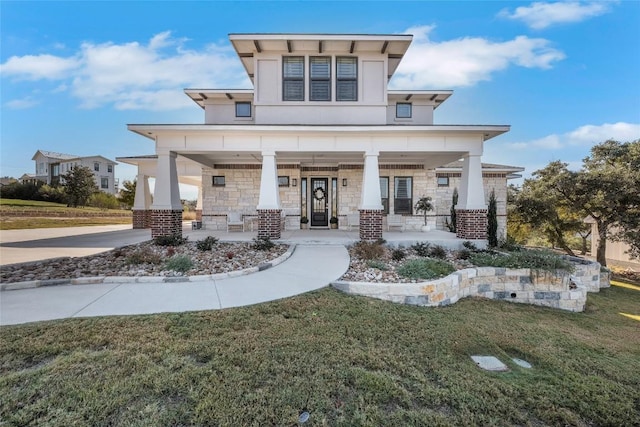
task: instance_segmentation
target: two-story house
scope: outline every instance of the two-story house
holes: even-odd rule
[[[83,166],[88,168],[92,171],[97,188],[101,191],[115,195],[118,191],[118,183],[115,177],[115,170],[116,162],[99,155],[82,157],[82,156],[39,150],[32,157],[35,163],[35,168],[36,172],[33,178],[37,181],[43,182],[49,185],[55,185],[63,183],[62,176],[77,166]]]
[[[258,235],[279,239],[283,214],[295,224],[303,216],[309,218],[311,227],[327,228],[331,217],[339,218],[341,224],[349,217],[358,216],[361,240],[374,240],[382,236],[384,217],[389,214],[403,215],[408,228],[420,228],[421,220],[412,207],[420,196],[429,196],[436,200],[438,227],[444,228],[444,218],[450,213],[452,188],[457,187],[459,194],[457,206],[458,238],[481,239],[486,237],[487,215],[486,195],[493,187],[503,198],[499,213],[505,215],[506,179],[522,168],[494,165],[482,165],[481,158],[485,142],[510,130],[506,125],[434,125],[434,111],[453,94],[448,90],[389,90],[388,84],[412,41],[412,35],[297,34],[231,34],[229,38],[253,85],[253,89],[186,89],[185,93],[204,111],[204,124],[129,124],[130,130],[154,141],[156,155],[117,160],[139,165],[139,182],[134,209],[134,224],[141,226],[151,223],[152,236],[180,234],[182,214],[178,183],[190,181],[200,186],[199,205],[202,209],[202,220],[209,227],[223,227],[228,215],[233,212],[257,216]],[[148,175],[156,178],[153,205],[148,192]]]

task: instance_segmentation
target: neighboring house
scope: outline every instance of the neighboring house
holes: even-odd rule
[[[23,184],[31,183],[32,184],[36,184],[38,181],[35,174],[25,173],[19,178],[19,182]]]
[[[18,182],[18,180],[12,177],[9,177],[8,176],[0,178],[0,186],[4,186]]]
[[[413,207],[420,196],[432,196],[437,210],[430,216],[441,230],[449,213],[453,189],[458,187],[459,197],[457,207],[458,237],[465,239],[486,239],[487,194],[495,188],[502,220],[500,233],[504,234],[505,206],[507,179],[523,169],[518,167],[481,164],[484,142],[509,131],[508,125],[436,125],[433,119],[434,111],[453,94],[451,90],[389,90],[387,85],[412,41],[412,35],[243,34],[230,34],[230,39],[255,89],[186,89],[185,93],[204,111],[204,124],[129,124],[128,129],[155,142],[155,155],[117,159],[138,166],[138,182],[134,215],[134,227],[152,226],[152,236],[181,233],[182,207],[180,203],[179,181],[199,185],[198,207],[207,228],[224,228],[228,214],[235,213],[257,217],[258,236],[279,239],[283,215],[288,226],[298,226],[301,215],[309,218],[311,227],[328,228],[330,217],[337,216],[342,227],[354,214],[359,220],[360,237],[364,240],[380,239],[387,214],[402,215],[406,228],[419,230],[422,220]],[[156,182],[152,205],[147,178],[155,175]]]
[[[83,166],[89,168],[93,173],[97,188],[101,191],[115,195],[118,191],[118,182],[115,177],[115,167],[117,163],[100,155],[83,157],[74,155],[38,150],[31,159],[35,161],[36,172],[35,179],[50,185],[55,185],[61,182],[61,176],[65,174],[77,166]]]
[[[629,245],[623,242],[607,240],[606,245],[605,257],[607,261],[607,265],[614,265],[633,268],[633,269],[640,272],[640,259],[632,259],[627,252],[630,248]],[[596,222],[589,216],[583,221],[586,223],[591,224],[591,256],[595,258],[600,239]]]

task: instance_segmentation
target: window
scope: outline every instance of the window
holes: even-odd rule
[[[410,103],[397,103],[396,106],[396,118],[411,118],[412,116],[412,104]]]
[[[381,202],[383,206],[384,214],[389,214],[389,177],[380,177],[379,180],[380,180]]]
[[[60,165],[58,164],[53,164],[52,166],[51,164],[52,170],[51,176],[53,177],[61,175],[60,174]]]
[[[278,183],[279,187],[289,187],[289,176],[278,176]]]
[[[336,57],[336,76],[336,97],[337,101],[357,101],[357,57]]]
[[[304,57],[296,57],[290,56],[288,57],[283,57],[283,101],[304,101]]]
[[[100,164],[98,162],[94,162],[94,171],[99,171],[100,169]]]
[[[107,171],[108,173],[112,173],[113,171],[113,165],[108,165],[107,167]]]
[[[251,102],[236,102],[235,106],[236,112],[236,117],[251,117]]]
[[[399,214],[412,214],[412,177],[395,177],[394,190],[395,197],[394,200],[394,213]]]
[[[218,186],[222,187],[225,186],[225,176],[213,176],[212,179],[212,185],[214,186]]]
[[[108,178],[101,178],[101,188],[104,189],[108,189],[109,187],[109,182]]]
[[[331,84],[331,57],[310,57],[310,101],[331,101],[331,92],[330,88]]]
[[[448,187],[449,185],[449,177],[445,176],[438,176],[437,179],[437,183],[438,187]]]

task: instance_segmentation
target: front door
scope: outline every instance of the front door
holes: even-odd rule
[[[311,226],[328,226],[328,178],[311,178]]]

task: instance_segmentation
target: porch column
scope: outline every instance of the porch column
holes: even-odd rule
[[[150,208],[152,199],[149,187],[148,176],[143,174],[138,174],[136,180],[136,186],[134,204],[132,208],[133,218],[133,229],[143,229],[151,227],[151,212]]]
[[[202,221],[203,206],[202,185],[201,183],[198,187],[197,200],[195,209],[196,215],[196,220],[198,221]]]
[[[364,154],[364,163],[361,202],[359,209],[359,221],[360,239],[364,241],[373,241],[382,238],[383,220],[383,207],[381,203],[381,197],[379,177],[378,152],[368,152]]]
[[[179,189],[176,165],[176,160],[177,154],[174,152],[158,152],[156,180],[152,207],[152,238],[171,235],[182,236],[182,205],[180,201]]]
[[[275,152],[266,150],[263,154],[259,200],[257,208],[258,216],[258,238],[280,239],[281,235],[281,212],[278,183],[277,166]]]
[[[487,235],[487,206],[485,200],[482,172],[481,155],[466,154],[463,158],[463,164],[460,188],[458,202],[455,208],[457,217],[456,218],[457,228],[456,237],[464,239],[486,239]]]

